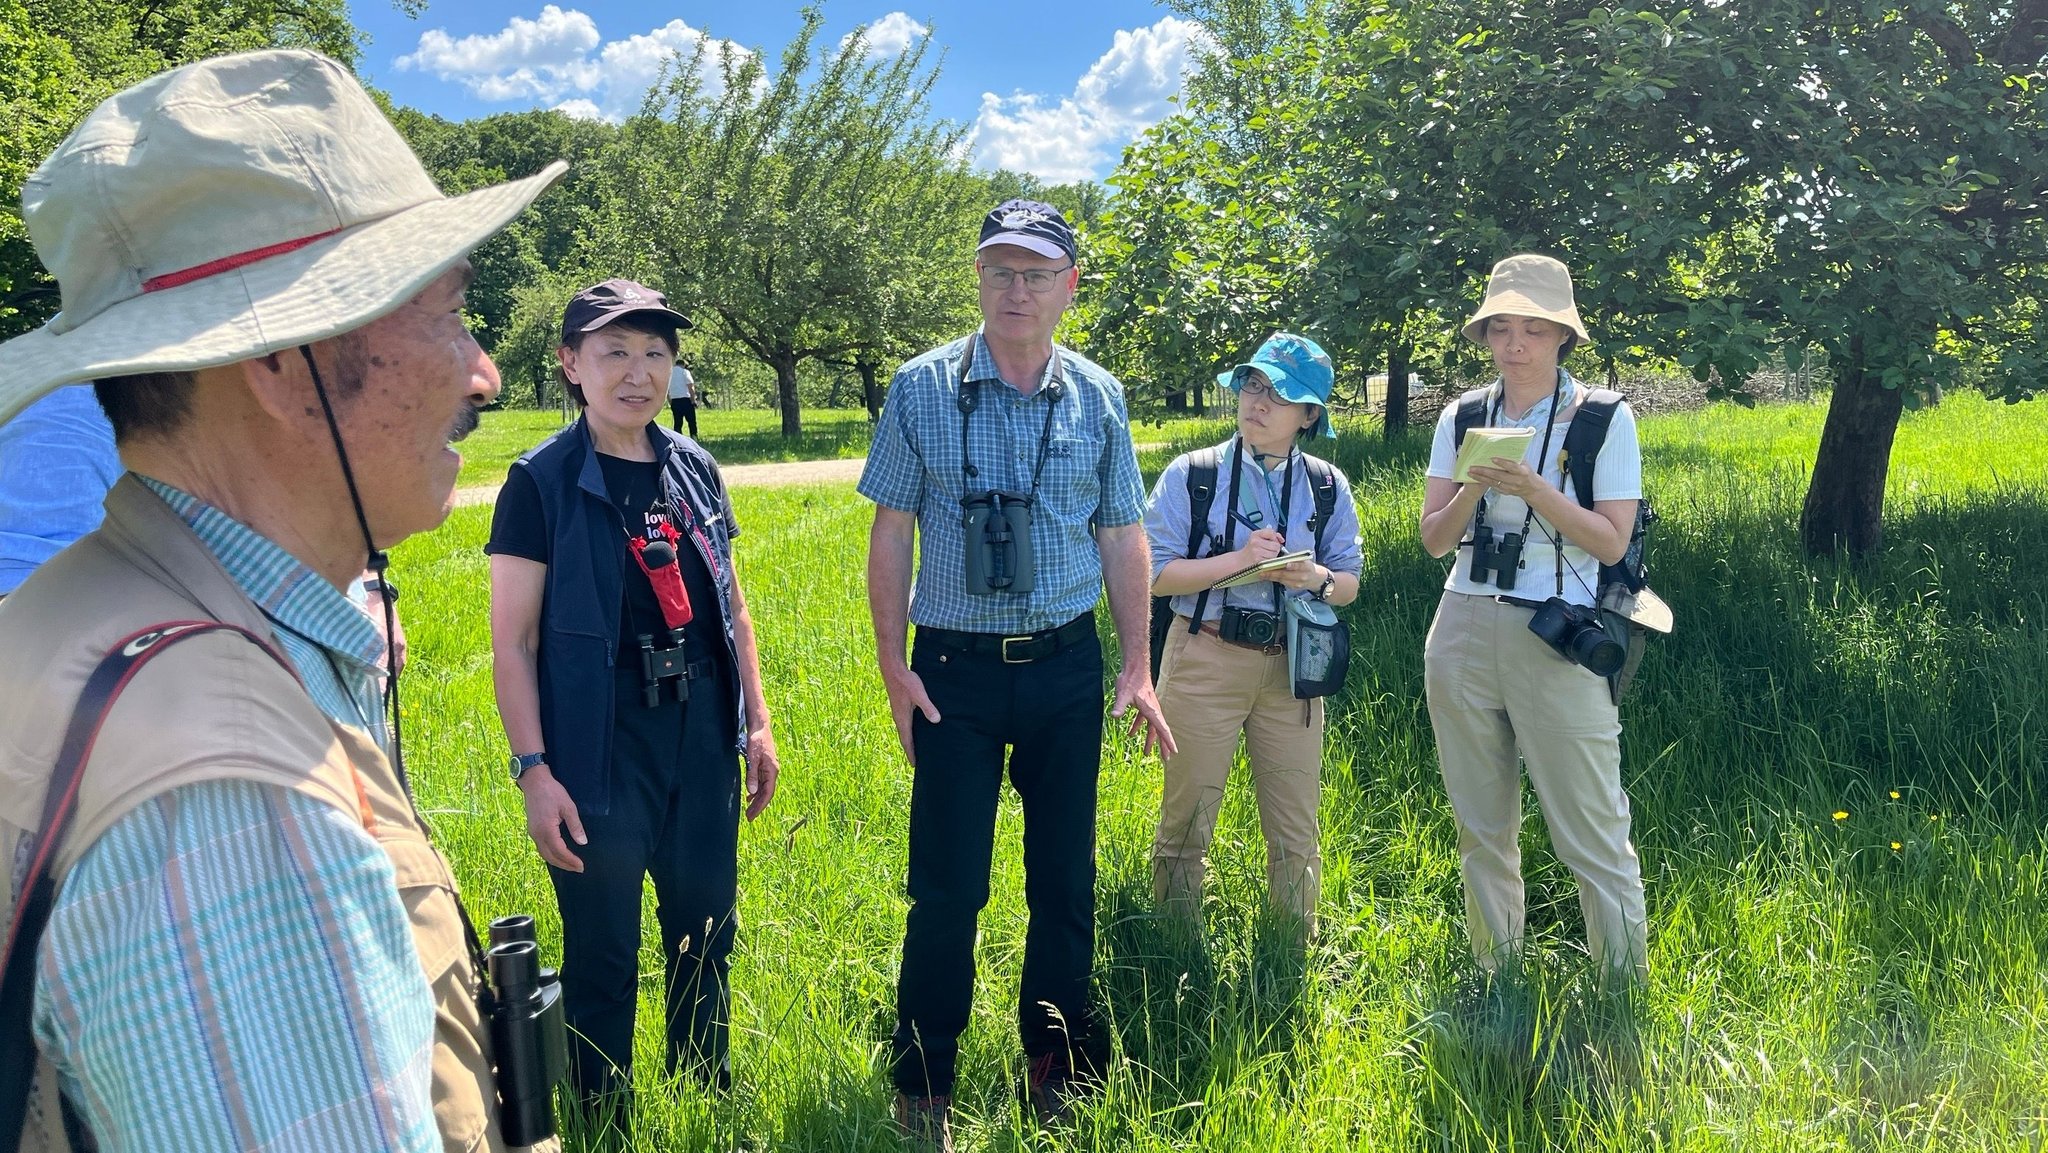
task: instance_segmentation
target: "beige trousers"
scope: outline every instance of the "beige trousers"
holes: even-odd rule
[[[1157,695],[1179,752],[1165,760],[1162,807],[1153,850],[1155,899],[1168,910],[1199,918],[1206,852],[1212,840],[1228,777],[1242,734],[1257,799],[1261,831],[1267,846],[1268,902],[1302,917],[1312,931],[1321,878],[1318,820],[1324,710],[1322,700],[1302,701],[1292,695],[1286,653],[1270,655],[1228,644],[1206,633],[1189,634],[1187,618],[1176,617],[1163,656]]]
[[[1576,877],[1591,953],[1596,961],[1640,978],[1646,967],[1646,913],[1639,861],[1629,839],[1630,807],[1620,784],[1619,719],[1604,679],[1564,659],[1527,628],[1531,609],[1501,604],[1492,597],[1445,592],[1425,646],[1427,700],[1445,786],[1456,818],[1471,945],[1482,967],[1490,968],[1519,949],[1524,931],[1524,890],[1520,867],[1521,790],[1517,751],[1540,803],[1556,854]]]

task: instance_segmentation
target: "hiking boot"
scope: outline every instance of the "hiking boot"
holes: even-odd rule
[[[912,1096],[898,1092],[895,1101],[895,1117],[898,1128],[908,1144],[920,1153],[953,1153],[950,1122],[952,1099],[950,1095]]]
[[[1029,1059],[1024,1081],[1024,1096],[1031,1106],[1039,1126],[1046,1129],[1066,1121],[1076,1102],[1092,1094],[1095,1085],[1074,1076],[1065,1054],[1054,1052]]]

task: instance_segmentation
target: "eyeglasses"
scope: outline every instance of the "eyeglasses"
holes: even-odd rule
[[[1040,269],[1018,270],[1002,266],[984,265],[979,267],[980,277],[985,285],[1000,291],[1007,291],[1013,287],[1018,279],[1022,279],[1028,292],[1041,295],[1052,290],[1066,271],[1071,270],[1075,265],[1070,264],[1056,269]]]
[[[1235,384],[1241,397],[1251,399],[1269,399],[1277,403],[1289,403],[1279,397],[1264,375],[1244,368],[1237,369]]]

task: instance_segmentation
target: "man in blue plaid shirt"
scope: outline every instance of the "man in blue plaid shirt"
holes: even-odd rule
[[[971,1011],[977,917],[988,898],[995,823],[1007,746],[1010,778],[1022,801],[1029,924],[1018,1009],[1030,1100],[1044,1121],[1062,1115],[1075,1092],[1097,1080],[1103,1051],[1088,1003],[1093,948],[1095,811],[1103,727],[1101,654],[1093,608],[1105,586],[1123,660],[1110,711],[1144,732],[1145,748],[1174,748],[1151,686],[1146,638],[1150,557],[1141,524],[1145,504],[1121,385],[1102,368],[1053,344],[1052,334],[1077,285],[1075,234],[1059,212],[1048,204],[1012,199],[988,213],[975,257],[984,323],[978,332],[906,362],[893,379],[858,491],[876,503],[867,574],[878,658],[900,740],[913,768],[908,880],[909,910],[892,1048],[899,1124],[920,1144],[950,1149],[950,1108],[959,1038]],[[1008,546],[980,522],[1006,513],[1016,541]],[[917,625],[916,644],[906,661],[906,625]],[[912,585],[912,541],[919,542],[917,580]]]

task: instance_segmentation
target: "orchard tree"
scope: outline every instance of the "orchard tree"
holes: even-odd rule
[[[773,73],[759,55],[726,48],[715,58],[678,61],[607,154],[600,218],[594,225],[594,252],[617,258],[619,267],[642,268],[726,342],[738,346],[775,372],[783,435],[801,434],[796,368],[805,360],[843,361],[864,349],[877,356],[890,345],[882,338],[900,319],[941,313],[967,282],[923,273],[943,261],[964,267],[962,184],[968,179],[957,155],[962,129],[929,117],[929,91],[937,72],[924,64],[929,37],[894,57],[872,56],[859,34],[828,51],[816,47],[823,15],[811,8]],[[716,63],[718,84],[706,86],[705,64]]]

